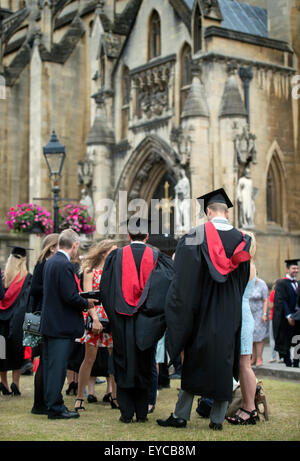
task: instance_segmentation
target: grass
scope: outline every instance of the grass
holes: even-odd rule
[[[270,410],[270,420],[266,422],[262,420],[255,426],[234,427],[225,422],[222,432],[215,432],[208,429],[208,420],[199,418],[195,411],[197,401],[195,397],[191,420],[188,424],[186,429],[162,428],[156,424],[156,418],[167,418],[173,410],[177,397],[177,388],[181,385],[179,380],[171,380],[171,389],[165,389],[159,392],[155,412],[150,415],[148,423],[135,423],[126,425],[118,421],[119,412],[101,404],[85,404],[87,410],[82,412],[79,419],[70,421],[60,420],[48,420],[46,416],[34,415],[30,413],[33,401],[33,377],[23,376],[21,380],[22,397],[0,396],[0,441],[300,441],[300,388],[297,382],[280,381],[273,379],[263,380]],[[98,398],[100,401],[105,392],[106,384],[96,386]],[[75,397],[65,396],[65,403],[69,409],[73,409]]]

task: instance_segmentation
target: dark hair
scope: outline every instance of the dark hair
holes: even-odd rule
[[[140,234],[142,233],[137,234],[133,234],[129,233],[129,236],[131,240],[136,241],[143,241],[147,238],[148,234]]]

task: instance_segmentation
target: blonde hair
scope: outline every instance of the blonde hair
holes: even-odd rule
[[[57,246],[58,244],[59,234],[55,233],[53,233],[48,235],[43,239],[41,252],[38,258],[38,262],[40,263],[47,259],[51,254],[51,248]]]
[[[84,261],[82,265],[82,271],[92,272],[93,269],[99,266],[104,259],[105,255],[112,247],[116,245],[116,241],[107,239],[99,242],[92,246],[88,253],[87,254],[84,258]]]
[[[212,210],[214,212],[220,212],[225,214],[228,210],[228,206],[224,203],[214,202],[206,206],[207,210],[208,208]]]
[[[254,233],[250,231],[240,230],[242,232],[247,235],[251,237],[251,245],[249,250],[249,254],[250,254],[252,260],[254,259],[256,252],[256,247],[257,249],[256,242],[256,238]]]
[[[59,248],[64,249],[71,249],[73,245],[74,242],[80,242],[79,235],[72,229],[66,229],[59,234],[58,242]]]
[[[19,275],[18,279],[15,281],[19,281],[24,278],[28,274],[27,263],[27,259],[26,257],[22,257],[18,255],[16,256],[11,254],[8,259],[6,265],[4,273],[4,288],[8,288],[16,278]]]

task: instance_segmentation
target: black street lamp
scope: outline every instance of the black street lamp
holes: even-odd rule
[[[58,207],[60,189],[58,185],[58,180],[61,175],[61,173],[66,155],[65,151],[65,147],[59,142],[54,129],[53,129],[49,143],[43,148],[43,152],[48,168],[49,168],[50,176],[53,180],[53,185],[52,189],[53,195],[53,208],[54,214],[53,218],[54,224],[54,232],[58,234],[58,219],[59,205]]]

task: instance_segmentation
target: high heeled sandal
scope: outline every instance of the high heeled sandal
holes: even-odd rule
[[[118,400],[115,398],[111,398],[110,402],[112,410],[113,409],[120,409],[119,405],[118,405],[115,403],[113,402]]]
[[[70,395],[73,394],[74,396],[77,395],[78,385],[79,384],[73,381],[69,384],[67,391],[66,389],[66,395]]]
[[[249,418],[245,419],[243,419],[240,415],[236,414],[232,417],[227,417],[226,419],[230,424],[237,425],[255,425],[259,418],[258,414],[256,409],[252,411],[251,412],[242,408],[239,408],[240,411],[244,413],[249,415]]]
[[[15,396],[21,396],[21,393],[18,387],[15,383],[12,383],[10,387],[11,387],[12,394]]]
[[[0,393],[2,392],[3,395],[12,395],[12,391],[11,393],[7,387],[6,389],[6,386],[2,383],[0,383]]]
[[[86,410],[85,409],[85,408],[82,404],[83,401],[84,403],[84,399],[76,399],[75,404],[76,405],[76,402],[79,401],[80,401],[80,406],[76,407],[77,406],[74,407],[75,411],[79,412],[78,411]]]
[[[103,403],[110,403],[112,398],[112,394],[110,393],[106,393],[108,394],[105,394],[102,400]]]
[[[262,381],[259,381],[256,388],[255,401],[255,406],[258,414],[259,414],[263,415],[265,420],[268,421],[269,419],[269,412],[264,389]]]

